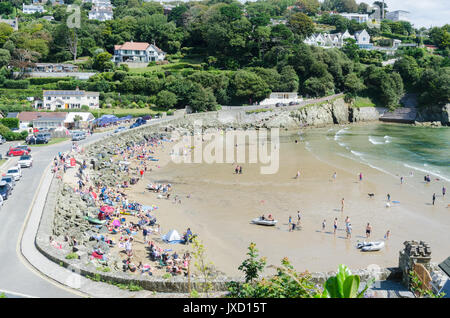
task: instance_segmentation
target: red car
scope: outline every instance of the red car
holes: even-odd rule
[[[10,148],[8,152],[7,151],[7,156],[17,156],[28,155],[29,153],[29,152],[23,149],[19,148]]]

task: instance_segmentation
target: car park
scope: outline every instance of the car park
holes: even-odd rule
[[[21,156],[29,154],[27,153],[29,152],[25,150],[20,148],[10,148],[7,153],[6,155],[9,156]]]
[[[12,189],[10,185],[4,181],[1,181],[0,184],[0,195],[1,195],[3,200],[9,199],[8,198],[11,193]]]
[[[18,164],[21,168],[24,167],[32,167],[33,163],[33,159],[32,159],[31,155],[24,155],[19,158]]]
[[[11,189],[15,189],[14,188],[16,184],[15,179],[12,175],[6,175],[4,176],[3,176],[0,182],[4,182],[3,181],[8,183],[9,185],[10,183]]]
[[[17,181],[21,179],[22,174],[20,166],[14,166],[16,167],[12,167],[7,170],[6,174],[9,175],[13,176],[16,182]]]

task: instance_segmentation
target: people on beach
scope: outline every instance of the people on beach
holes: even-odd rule
[[[335,181],[337,176],[336,172],[334,172],[332,177],[333,179],[333,181]]]
[[[336,234],[337,227],[338,225],[338,221],[336,217],[334,220],[334,226],[333,224],[334,230],[334,234]]]
[[[324,219],[322,223],[322,231],[325,231],[326,225],[326,220]]]
[[[362,181],[362,177],[363,179],[362,173],[359,173],[359,181]]]
[[[388,230],[385,235],[384,237],[385,239],[389,239],[390,235],[390,230]]]
[[[346,227],[347,239],[350,239],[351,238],[352,228],[350,223],[346,224]]]
[[[369,222],[368,224],[367,222],[366,231],[366,238],[369,238],[371,233],[372,227]]]
[[[432,200],[432,205],[435,205],[435,201],[436,197],[435,193],[433,193]]]
[[[299,210],[297,213],[298,220],[297,221],[297,226],[300,226],[301,220],[301,215]]]
[[[446,191],[445,185],[444,187],[443,185],[442,192],[443,197],[445,197]]]
[[[295,178],[296,179],[300,178],[300,171],[298,170],[296,175]]]
[[[403,180],[404,180],[403,176],[400,177],[401,184],[403,184]]]
[[[342,198],[341,203],[341,212],[345,211],[344,210],[344,198]]]
[[[389,193],[387,195],[387,201],[390,202],[390,199],[391,197]]]

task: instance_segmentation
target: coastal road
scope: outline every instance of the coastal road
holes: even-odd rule
[[[45,276],[38,273],[21,255],[19,245],[25,222],[33,203],[45,170],[58,152],[71,151],[71,141],[66,141],[59,144],[39,147],[32,147],[33,168],[23,168],[21,180],[17,182],[12,194],[4,203],[0,210],[0,294],[4,293],[6,296],[21,297],[45,297],[52,298],[79,297],[80,295]],[[109,133],[100,133],[90,136],[78,144],[82,144],[99,139]],[[0,152],[4,158],[7,150],[12,144],[17,146],[18,142],[4,144],[0,146]],[[17,162],[18,157],[12,159],[1,168],[2,173]]]

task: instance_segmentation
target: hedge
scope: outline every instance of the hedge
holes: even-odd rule
[[[5,80],[4,85],[4,87],[8,88],[17,89],[27,89],[29,86],[30,82],[27,80]]]
[[[73,78],[69,77],[49,77],[47,78],[30,78],[28,79],[31,85],[42,85],[52,83],[56,83],[59,81],[69,81]]]

